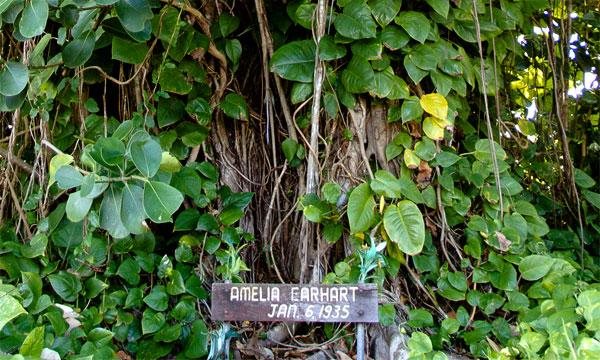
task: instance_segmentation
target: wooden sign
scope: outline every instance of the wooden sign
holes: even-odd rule
[[[212,283],[212,302],[211,311],[213,320],[233,321],[300,322],[347,322],[374,323],[378,322],[378,308],[377,287],[373,284],[337,285],[303,284],[250,284]]]

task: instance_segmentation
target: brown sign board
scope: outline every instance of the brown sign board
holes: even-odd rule
[[[372,284],[337,285],[305,284],[247,284],[213,283],[212,288],[211,320],[234,321],[292,322],[305,322],[378,323],[378,302],[376,285]]]

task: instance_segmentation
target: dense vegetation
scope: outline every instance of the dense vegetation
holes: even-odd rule
[[[353,355],[354,331],[350,326],[306,324],[291,328],[273,343],[274,324],[220,324],[209,320],[210,286],[215,281],[274,282],[378,283],[380,325],[370,327],[371,352],[392,345],[384,340],[384,332],[407,333],[410,359],[443,359],[449,351],[480,358],[597,359],[600,355],[600,189],[600,92],[596,78],[600,61],[600,9],[597,1],[547,0],[314,0],[273,1],[83,0],[0,0],[0,358],[104,359],[219,358],[234,350],[249,358],[302,358],[320,350]]]

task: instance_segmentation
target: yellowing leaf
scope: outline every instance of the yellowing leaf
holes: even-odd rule
[[[423,110],[435,117],[441,119],[446,119],[448,114],[448,103],[444,96],[436,93],[424,95],[420,98],[420,104]]]
[[[427,117],[423,122],[423,130],[426,136],[433,140],[442,140],[444,136],[444,126],[445,128],[443,121],[442,123],[438,122],[436,118],[431,117]]]
[[[419,166],[421,159],[415,154],[413,150],[409,149],[406,149],[404,153],[404,161],[406,165],[409,169],[415,169]]]
[[[58,169],[64,165],[68,165],[74,161],[74,157],[68,154],[61,153],[54,156],[51,160],[49,166],[49,187],[55,182],[55,176]]]

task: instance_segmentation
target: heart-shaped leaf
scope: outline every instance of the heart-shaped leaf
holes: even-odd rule
[[[175,188],[165,183],[154,181],[148,181],[144,187],[144,197],[143,204],[145,212],[152,221],[156,223],[172,222],[172,215],[180,206],[183,201],[183,195]]]
[[[390,239],[397,244],[402,251],[409,255],[415,255],[421,252],[425,239],[425,231],[423,217],[417,205],[408,200],[404,200],[395,205],[389,205],[385,212],[383,219],[384,227]]]
[[[7,96],[14,96],[19,94],[27,86],[29,75],[27,67],[21,63],[13,61],[8,61],[0,71],[0,94]]]

